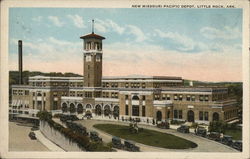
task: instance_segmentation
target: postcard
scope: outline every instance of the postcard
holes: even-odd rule
[[[249,158],[249,33],[249,1],[149,1],[68,1],[64,0],[52,1],[15,0],[11,1],[1,1],[1,123],[1,158],[201,158]]]

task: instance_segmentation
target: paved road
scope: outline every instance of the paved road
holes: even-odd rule
[[[238,151],[232,148],[214,141],[194,135],[195,134],[184,134],[180,133],[175,130],[171,129],[160,129],[156,127],[144,125],[139,125],[139,127],[141,127],[149,129],[167,133],[172,134],[176,136],[181,137],[194,142],[199,145],[197,146],[199,147],[189,149],[179,150],[173,149],[169,149],[154,147],[137,143],[135,144],[140,147],[141,151],[150,152],[158,152],[162,151],[167,152],[165,151],[180,152],[229,152],[238,152]],[[80,120],[76,122],[78,122],[85,126],[89,132],[90,131],[93,130],[98,132],[99,134],[105,143],[111,142],[112,136],[102,131],[98,130],[93,127],[94,124],[108,123],[124,125],[128,125],[128,123],[121,122],[115,121],[110,121],[90,120]]]
[[[13,122],[9,122],[9,151],[51,151],[46,147],[43,144],[37,140],[31,140],[28,135],[30,131],[31,127],[17,125],[17,124]]]

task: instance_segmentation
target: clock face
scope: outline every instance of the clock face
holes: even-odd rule
[[[91,60],[91,56],[89,55],[87,56],[86,57],[86,62],[90,62]]]

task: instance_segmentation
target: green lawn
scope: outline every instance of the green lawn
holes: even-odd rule
[[[240,129],[236,129],[234,130],[230,129],[225,131],[227,132],[225,134],[233,137],[234,140],[242,140],[242,130]]]
[[[129,127],[127,126],[118,125],[110,124],[95,124],[94,127],[110,134],[114,136],[121,137],[121,138],[131,140],[147,145],[159,147],[171,149],[181,149],[194,148],[198,145],[194,143],[185,139],[169,134],[159,132],[147,129],[143,129],[143,131],[138,133],[139,134],[131,134],[129,131]]]

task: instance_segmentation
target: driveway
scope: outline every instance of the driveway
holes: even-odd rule
[[[217,142],[201,137],[195,135],[190,133],[191,134],[186,134],[180,133],[173,129],[160,129],[156,127],[147,125],[139,125],[139,127],[140,127],[157,131],[174,135],[189,140],[198,144],[198,147],[189,149],[177,150],[179,149],[168,149],[150,146],[138,143],[136,143],[140,148],[141,151],[148,152],[163,152],[161,151],[168,152],[166,151],[175,152],[238,152],[238,151],[232,148]],[[111,124],[128,125],[129,123],[122,122],[118,121],[105,121],[90,119],[92,120],[80,120],[76,122],[80,123],[86,127],[88,131],[93,131],[93,130],[98,132],[100,137],[102,137],[103,141],[106,143],[111,142],[112,136],[113,135],[108,134],[93,127],[93,125],[98,124]]]

